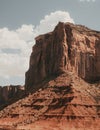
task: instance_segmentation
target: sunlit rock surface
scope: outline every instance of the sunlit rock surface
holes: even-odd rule
[[[20,97],[18,101],[11,103],[6,107],[0,111],[0,129],[9,130],[99,130],[100,128],[100,68],[100,32],[94,31],[85,27],[80,25],[76,25],[68,23],[60,23],[55,27],[54,31],[40,36],[36,37],[36,43],[33,47],[30,59],[29,69],[26,73],[25,88],[25,93]]]

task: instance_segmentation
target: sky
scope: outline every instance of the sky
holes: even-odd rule
[[[29,61],[30,55],[32,51],[32,47],[35,43],[34,39],[37,35],[46,33],[53,30],[56,25],[59,21],[66,22],[70,22],[76,24],[81,24],[86,26],[92,29],[100,31],[100,4],[100,0],[0,0],[0,86],[3,86],[13,84],[15,85],[18,84],[24,85],[25,79],[25,72],[28,70],[29,66]]]

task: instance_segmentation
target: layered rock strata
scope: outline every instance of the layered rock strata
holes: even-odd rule
[[[30,129],[28,130],[36,130],[34,129],[41,130],[45,130],[43,129],[50,130],[56,130],[54,129],[61,130],[90,130],[99,130],[100,126],[99,122],[100,120],[100,83],[93,84],[89,84],[85,82],[74,74],[73,73],[71,74],[63,74],[53,79],[48,82],[48,81],[43,82],[37,86],[35,87],[41,87],[35,92],[31,91],[29,95],[25,98],[24,98],[9,106],[0,112],[0,127],[3,128],[13,128],[9,130],[21,129],[24,130]]]

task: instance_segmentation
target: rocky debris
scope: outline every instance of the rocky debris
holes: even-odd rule
[[[24,94],[24,86],[16,85],[9,85],[11,86],[6,86],[0,87],[0,106],[5,104],[9,102],[8,101],[12,99],[18,97],[16,96],[20,96],[23,92]]]
[[[81,79],[76,75],[72,73],[73,74],[63,74],[49,81],[50,82],[45,82],[38,91],[34,92],[30,92],[30,94],[26,97],[7,107],[0,112],[0,122],[3,118],[4,120],[9,119],[12,124],[11,125],[16,128],[19,128],[27,126],[43,120],[44,122],[46,121],[51,122],[53,119],[54,123],[56,121],[62,123],[60,122],[65,122],[69,124],[69,121],[74,128],[74,126],[73,121],[75,123],[76,121],[77,125],[77,128],[83,127],[82,128],[90,129],[90,127],[95,128],[95,130],[99,130],[99,126],[98,121],[100,121],[100,94],[100,89],[97,88],[100,87],[100,84],[90,84]],[[91,121],[91,125],[88,125],[89,121]],[[91,90],[90,88],[91,85]],[[97,100],[98,97],[98,102]]]
[[[37,38],[36,36],[36,43],[33,47],[33,50],[31,54],[30,60],[30,64],[29,69],[26,73],[26,80],[25,85],[27,90],[28,89],[37,83],[52,75],[58,75],[64,72],[71,71],[76,72],[78,76],[84,79],[89,82],[93,82],[99,80],[100,80],[100,50],[100,32],[94,31],[86,27],[80,25],[76,25],[69,23],[63,23],[59,22],[57,26],[55,28],[53,32],[38,36]]]

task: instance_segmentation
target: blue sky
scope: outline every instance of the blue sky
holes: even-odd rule
[[[19,84],[24,84],[24,76],[25,72],[28,68],[29,64],[29,57],[31,53],[31,49],[35,42],[34,41],[34,37],[42,33],[45,33],[53,30],[58,21],[69,22],[71,22],[77,24],[81,24],[86,26],[92,29],[100,31],[100,14],[99,16],[100,8],[100,0],[0,0],[0,85]]]
[[[44,18],[45,15],[49,14],[58,10],[65,11],[69,12],[72,18],[74,19],[75,23],[84,24],[89,27],[98,30],[100,30],[100,14],[99,16],[100,8],[100,0],[0,0],[0,27],[4,27],[6,26],[12,29],[15,28],[19,27],[23,24],[32,24],[36,25],[39,24],[40,20]]]

